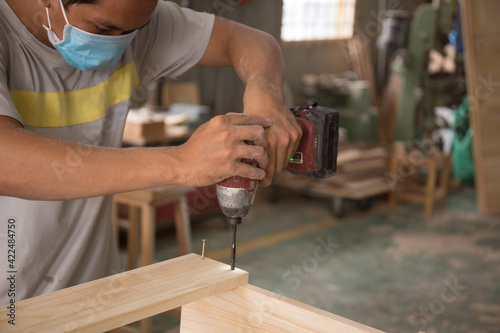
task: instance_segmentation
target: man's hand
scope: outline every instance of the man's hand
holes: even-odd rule
[[[273,122],[272,126],[266,129],[266,137],[268,145],[268,152],[269,162],[266,169],[266,177],[260,182],[261,186],[267,186],[271,184],[273,177],[284,169],[296,151],[302,132],[292,113],[283,103],[280,91],[282,90],[272,86],[267,89],[262,88],[267,84],[264,82],[253,83],[250,79],[245,90],[244,101],[244,113],[270,118]]]
[[[280,47],[276,40],[268,34],[241,24],[217,17],[214,26],[210,42],[204,55],[200,61],[199,65],[233,66],[239,76],[246,85],[244,100],[244,114],[271,118],[274,124],[265,130],[268,143],[269,161],[266,170],[267,175],[261,183],[262,187],[270,184],[274,175],[281,172],[295,152],[302,133],[292,114],[284,104],[281,90],[284,80],[285,66]]]
[[[201,126],[184,145],[178,147],[176,156],[181,166],[179,183],[190,186],[202,186],[216,183],[233,176],[238,176],[260,180],[266,177],[265,169],[268,165],[267,144],[265,129],[272,125],[271,119],[242,114],[230,113],[223,116],[217,116]],[[243,158],[257,160],[259,168],[240,162]],[[244,141],[253,141],[255,145],[248,145]]]

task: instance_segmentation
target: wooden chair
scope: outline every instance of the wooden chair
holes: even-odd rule
[[[413,202],[423,204],[425,208],[425,215],[426,221],[432,217],[434,204],[438,201],[441,209],[445,207],[447,191],[451,169],[451,156],[438,153],[431,157],[419,158],[413,158],[407,154],[394,154],[391,158],[391,165],[390,169],[393,188],[389,195],[389,210],[394,211],[397,201]],[[427,172],[425,185],[414,184],[410,179],[417,169],[423,167],[427,168]],[[441,173],[438,180],[437,182],[438,170],[441,165]]]

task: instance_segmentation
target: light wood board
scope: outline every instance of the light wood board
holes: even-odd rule
[[[181,322],[181,333],[242,332],[260,332],[264,333],[283,332],[322,332],[329,333],[333,332],[352,333],[375,333],[380,331],[364,325],[310,306],[250,285],[247,285],[188,304],[182,307]]]
[[[231,271],[230,266],[207,258],[203,261],[199,255],[191,254],[91,282],[22,301],[16,304],[16,326],[9,325],[6,306],[0,307],[0,332],[38,332],[103,332],[176,308],[183,305],[248,283],[248,273],[238,269]]]
[[[473,142],[475,165],[476,189],[480,213],[488,214],[500,214],[500,205],[498,205],[500,194],[500,64],[500,25],[495,23],[500,9],[500,0],[461,0],[461,10],[465,43],[465,58],[468,94],[470,98],[470,111],[472,124],[474,132]]]

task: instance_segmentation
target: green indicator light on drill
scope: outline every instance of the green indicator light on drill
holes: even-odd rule
[[[303,153],[299,152],[296,152],[294,156],[291,159],[290,157],[290,162],[293,163],[301,163],[299,164],[303,163]]]

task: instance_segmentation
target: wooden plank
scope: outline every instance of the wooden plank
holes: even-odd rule
[[[470,99],[470,106],[471,121],[474,133],[474,138],[473,142],[475,167],[476,189],[479,211],[486,214],[500,214],[500,206],[497,199],[500,195],[500,148],[500,141],[500,120],[498,108],[490,107],[494,105],[500,105],[500,64],[498,60],[500,56],[500,48],[498,48],[498,36],[500,32],[500,25],[490,23],[496,21],[496,14],[500,9],[500,2],[496,0],[461,0],[463,29],[465,39],[467,83],[467,88]]]
[[[348,40],[348,47],[353,69],[358,76],[360,80],[368,81],[370,88],[371,98],[373,106],[380,107],[380,101],[376,84],[375,77],[371,55],[369,47],[369,43],[364,42],[361,37],[357,36],[352,37],[354,38]]]
[[[203,261],[199,255],[191,254],[153,265],[137,269],[33,298],[16,303],[16,326],[8,324],[8,310],[6,306],[0,307],[0,332],[39,332],[103,332],[176,308],[183,305],[248,283],[248,273],[238,269],[231,271],[230,266],[207,258]]]
[[[287,298],[250,285],[246,285],[183,306],[181,318],[181,333],[216,332],[263,332],[267,333],[280,332],[316,332],[371,333],[382,332],[370,327]]]

